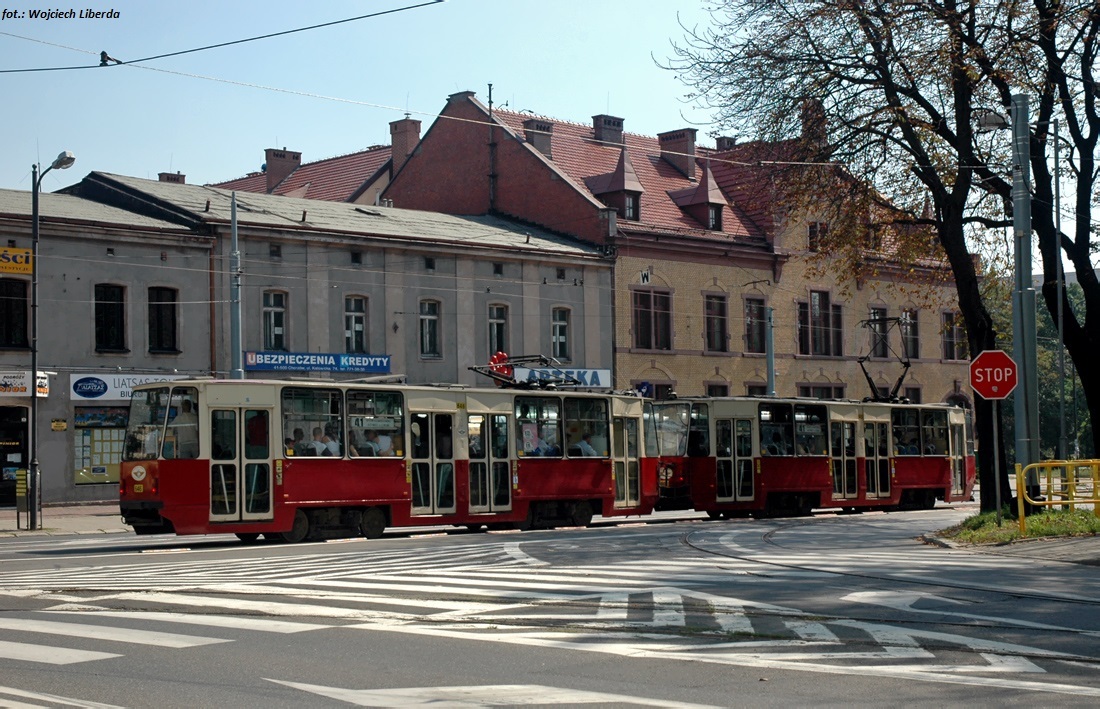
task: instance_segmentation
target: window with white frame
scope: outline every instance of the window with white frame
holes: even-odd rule
[[[798,303],[798,334],[799,354],[818,356],[834,356],[838,357],[843,355],[843,338],[841,306],[831,302],[830,293],[822,291],[811,291],[809,301]]]
[[[551,342],[552,356],[556,359],[564,361],[572,360],[571,353],[570,310],[566,308],[554,308],[552,312],[551,331]]]
[[[888,337],[887,309],[882,307],[872,307],[870,310],[870,327],[871,335],[870,356],[877,358],[885,358],[889,356]]]
[[[287,293],[280,291],[264,291],[262,299],[263,313],[263,344],[264,350],[273,351],[286,351],[286,323]]]
[[[368,299],[362,296],[346,296],[345,301],[344,315],[345,335],[345,352],[351,354],[369,353],[369,347],[367,323],[367,305]]]
[[[943,359],[948,360],[968,360],[968,350],[966,333],[962,320],[961,314],[955,311],[949,311],[942,314],[943,328]]]
[[[419,321],[420,325],[419,338],[419,351],[422,358],[436,359],[442,357],[441,338],[441,302],[434,300],[421,300],[419,310]]]
[[[648,290],[636,290],[632,292],[633,316],[633,343],[635,348],[653,350],[672,350],[671,314],[671,295],[668,291]]]
[[[707,352],[728,352],[728,298],[724,295],[705,295],[705,348]]]
[[[760,354],[766,352],[766,323],[767,323],[765,302],[763,298],[744,298],[745,346],[745,352]]]
[[[488,322],[489,350],[490,356],[498,352],[508,352],[508,306],[501,304],[493,304],[488,306]]]
[[[916,359],[920,357],[919,328],[918,309],[904,309],[902,313],[900,325],[902,344],[905,357],[909,359]]]

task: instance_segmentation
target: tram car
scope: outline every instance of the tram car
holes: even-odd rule
[[[647,403],[645,412],[646,456],[657,460],[659,495],[657,510],[694,509],[715,517],[743,516],[808,515],[815,509],[932,509],[937,499],[949,502],[971,499],[976,473],[970,412],[959,407],[897,403],[744,397],[688,398]]]
[[[376,538],[388,527],[455,525],[473,529],[590,524],[594,514],[609,517],[650,514],[658,498],[656,467],[641,456],[643,400],[636,396],[610,393],[392,384],[196,379],[149,384],[134,388],[120,474],[120,506],[123,519],[139,534],[165,533],[190,534],[231,533],[248,542],[263,536],[297,543],[305,539],[357,535]]]

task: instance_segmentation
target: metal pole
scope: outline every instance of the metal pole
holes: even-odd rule
[[[238,241],[237,207],[235,190],[231,195],[231,302],[230,319],[231,331],[230,335],[231,363],[231,379],[244,379],[243,362],[243,351],[241,309],[241,262]]]
[[[1057,315],[1059,360],[1058,379],[1059,413],[1059,427],[1058,460],[1067,460],[1067,443],[1065,421],[1066,416],[1064,391],[1065,377],[1064,319],[1063,308],[1064,271],[1061,244],[1060,176],[1060,153],[1059,122],[1056,118],[1053,122],[1054,130],[1055,180],[1055,214],[1056,238],[1055,251],[1057,258]]]
[[[766,315],[766,336],[765,340],[766,354],[767,380],[767,392],[769,396],[776,396],[776,377],[774,343],[774,322],[773,317],[774,309],[768,306],[765,311]]]
[[[29,437],[30,441],[30,461],[27,484],[28,499],[28,529],[38,529],[39,468],[38,453],[38,392],[37,388],[38,370],[38,297],[39,225],[39,191],[41,179],[39,172],[39,166],[36,162],[32,167],[32,248],[31,321],[31,367],[29,391],[31,396]]]
[[[1013,147],[1013,215],[1015,271],[1015,291],[1013,295],[1013,356],[1020,369],[1020,384],[1014,394],[1016,461],[1024,467],[1039,460],[1038,442],[1038,418],[1035,322],[1035,291],[1032,285],[1031,251],[1030,166],[1028,99],[1027,94],[1016,94],[1012,97]]]
[[[997,526],[1000,527],[1002,523],[1002,505],[1001,501],[1002,497],[1000,473],[999,466],[1000,440],[999,426],[1000,404],[1000,400],[994,399],[993,404],[993,449],[996,513]],[[1021,491],[1017,491],[1018,496]]]

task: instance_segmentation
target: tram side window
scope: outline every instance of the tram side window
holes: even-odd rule
[[[169,387],[158,387],[154,389],[141,390],[134,393],[131,399],[126,439],[123,455],[124,460],[150,460],[159,457],[161,436],[168,410],[169,396]]]
[[[645,422],[646,451],[648,457],[665,456],[682,456],[686,454],[690,415],[690,404],[686,402],[668,403],[664,402],[646,403],[645,410],[646,418]]]
[[[601,398],[567,398],[564,403],[567,452],[570,457],[594,456],[599,457],[608,457],[610,448],[609,441],[608,400]]]
[[[196,459],[199,455],[198,394],[196,387],[173,387],[169,405],[169,419],[162,454],[165,459]]]
[[[709,407],[705,404],[694,404],[691,409],[688,437],[687,456],[692,457],[706,457],[710,455],[709,427]]]
[[[403,397],[401,393],[388,391],[378,392],[353,390],[347,392],[348,454],[352,457],[383,456],[403,456],[405,434],[403,424],[404,420]]]
[[[213,410],[211,414],[211,447],[213,460],[234,460],[237,456],[236,450],[237,446],[236,413],[231,410]]]
[[[893,409],[892,414],[892,423],[894,450],[894,454],[902,456],[909,455],[920,455],[920,442],[919,409]]]
[[[827,407],[822,405],[796,404],[794,410],[797,451],[798,455],[827,455],[827,449],[828,414]]]
[[[342,457],[344,453],[344,426],[342,393],[339,389],[294,387],[287,387],[282,390],[281,403],[282,429],[288,452],[293,451],[293,456],[317,456]]]
[[[520,455],[525,456],[560,457],[562,453],[561,448],[561,402],[557,397],[517,397],[515,401],[517,450]]]
[[[760,448],[763,455],[776,456],[786,456],[793,455],[792,446],[793,438],[793,415],[791,406],[787,404],[762,403],[759,407],[761,444]]]
[[[948,451],[947,442],[947,412],[943,410],[921,410],[923,441],[922,453],[925,455],[946,456]]]

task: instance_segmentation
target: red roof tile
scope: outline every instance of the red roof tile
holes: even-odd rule
[[[320,200],[345,202],[350,200],[391,158],[391,146],[375,146],[365,150],[301,165],[279,183],[272,192],[273,194]],[[261,193],[267,193],[266,175],[262,173],[252,173],[244,177],[211,185],[220,188]]]

